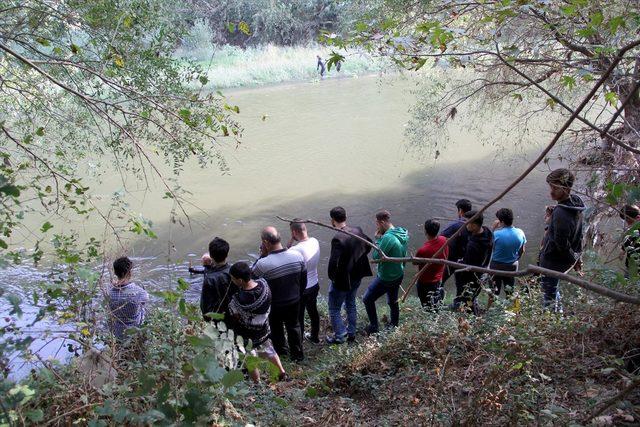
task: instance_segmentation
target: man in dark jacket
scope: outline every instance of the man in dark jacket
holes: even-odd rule
[[[547,176],[546,181],[549,185],[551,198],[558,203],[553,210],[544,238],[540,254],[540,267],[564,273],[573,267],[579,272],[581,268],[582,241],[583,233],[583,213],[585,206],[579,196],[570,194],[575,180],[574,174],[567,169],[561,168],[553,171]],[[541,285],[543,292],[543,306],[557,312],[562,312],[558,285],[559,279],[546,276],[542,276]]]
[[[328,268],[328,276],[331,281],[328,296],[328,308],[334,335],[326,338],[327,342],[333,344],[342,343],[346,340],[351,341],[355,339],[357,315],[355,297],[362,278],[372,276],[372,271],[367,258],[370,247],[360,240],[344,233],[337,232],[331,242],[331,251]],[[348,226],[346,222],[347,217],[345,209],[341,207],[335,207],[330,212],[331,222],[334,227],[355,234],[371,242],[370,238],[364,234],[361,228]],[[341,308],[344,303],[346,307],[349,328],[345,329],[341,314]]]
[[[490,229],[483,225],[483,217],[481,213],[477,218],[466,226],[468,234],[468,239],[463,258],[461,262],[468,265],[486,267],[490,261],[493,245],[493,235]],[[472,311],[475,315],[478,312],[475,300],[481,289],[480,279],[481,273],[466,271],[458,271],[455,273],[456,287],[462,290],[461,295],[454,298],[454,308],[459,309],[462,305],[466,311]],[[465,214],[465,219],[471,219],[476,213],[476,211],[470,211]]]
[[[227,262],[227,258],[229,250],[229,244],[223,239],[216,237],[209,244],[209,256],[212,260],[212,265],[205,264],[203,272],[204,276],[201,294],[200,306],[203,317],[207,322],[212,319],[207,315],[212,313],[224,314],[226,319],[226,315],[229,302],[234,293],[237,292],[237,287],[232,284],[229,272],[230,267]]]
[[[447,226],[440,234],[448,239],[464,224],[466,220],[463,215],[472,210],[472,205],[470,201],[466,199],[461,199],[456,202],[455,207],[456,205],[458,219]],[[459,261],[464,255],[464,251],[466,247],[468,236],[468,234],[465,229],[455,238],[450,240],[448,244],[449,252],[447,259],[451,261]],[[447,266],[444,271],[442,282],[443,286],[450,277],[454,275],[456,268]],[[456,289],[456,296],[460,296],[462,292],[462,289]]]

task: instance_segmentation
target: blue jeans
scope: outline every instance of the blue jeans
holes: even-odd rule
[[[383,295],[387,294],[387,302],[390,308],[390,324],[393,326],[398,326],[399,320],[399,312],[398,295],[403,276],[391,281],[384,281],[378,277],[370,284],[363,298],[363,300],[369,320],[369,331],[374,332],[378,331],[379,326],[375,302]]]
[[[561,298],[559,288],[559,279],[551,277],[545,276],[540,277],[540,283],[542,288],[543,296],[543,308],[548,309],[554,312],[562,312],[563,310],[561,302]]]
[[[345,338],[347,334],[354,336],[356,333],[357,313],[356,306],[356,296],[357,290],[361,281],[353,282],[351,291],[345,291],[337,289],[331,281],[328,296],[328,307],[331,324],[336,338],[341,339]],[[345,331],[345,326],[342,318],[341,311],[343,303],[345,305],[347,314],[348,323],[348,327]]]

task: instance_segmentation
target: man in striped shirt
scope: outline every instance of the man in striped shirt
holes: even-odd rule
[[[269,317],[271,332],[271,339],[277,353],[282,356],[290,353],[292,361],[300,361],[304,360],[301,328],[299,320],[299,308],[301,296],[307,285],[307,275],[306,266],[303,256],[297,251],[283,247],[279,233],[275,228],[270,226],[263,229],[261,236],[261,258],[253,265],[252,274],[254,278],[264,278],[268,283],[272,296],[271,311]],[[287,336],[285,340],[285,328]]]

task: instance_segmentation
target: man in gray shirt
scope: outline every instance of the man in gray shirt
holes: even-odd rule
[[[110,330],[119,341],[124,339],[127,330],[134,327],[138,327],[143,323],[146,312],[145,308],[146,304],[149,300],[149,295],[143,288],[131,282],[131,276],[133,264],[129,258],[125,257],[121,257],[116,260],[113,265],[114,270],[117,280],[110,289],[109,298],[110,320]]]

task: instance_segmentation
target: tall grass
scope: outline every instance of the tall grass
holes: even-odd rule
[[[300,46],[294,47],[268,45],[243,49],[231,46],[216,47],[212,46],[208,49],[201,47],[191,52],[181,52],[181,56],[194,60],[200,63],[207,74],[209,81],[208,86],[212,88],[225,88],[263,85],[290,81],[320,78],[319,73],[316,69],[317,60],[315,55],[319,55],[326,61],[329,56],[329,51],[319,46]],[[362,53],[354,53],[347,56],[339,73],[333,68],[325,73],[325,78],[331,78],[364,74],[378,71],[383,68],[383,61]]]

